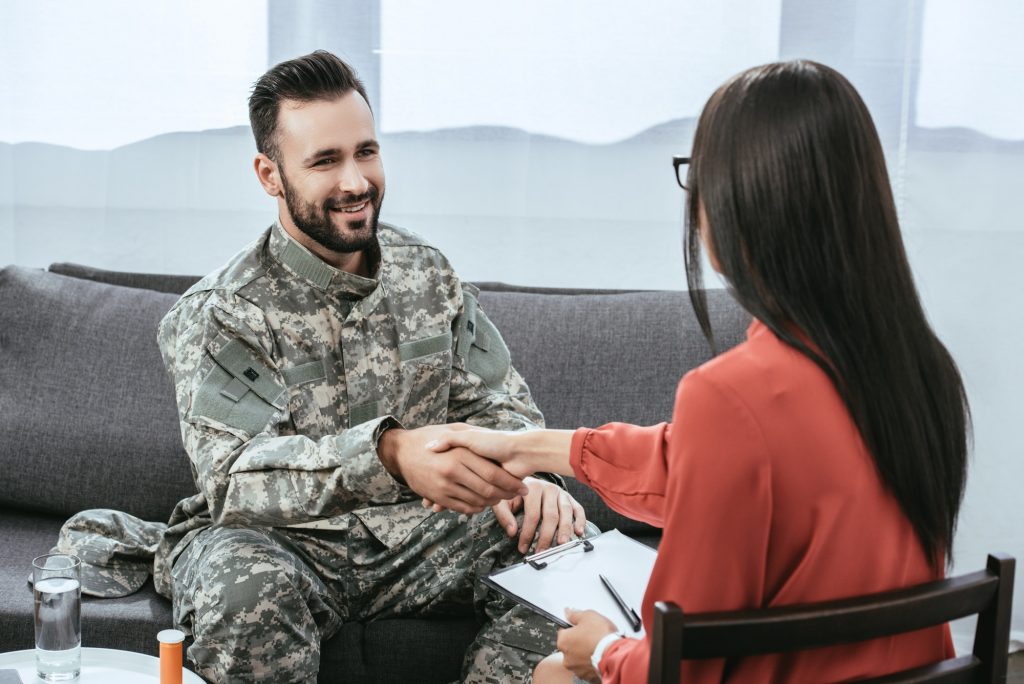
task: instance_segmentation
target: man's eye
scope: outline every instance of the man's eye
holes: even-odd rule
[[[315,162],[314,166],[323,166],[331,164],[334,162],[334,158],[322,158]]]
[[[377,155],[377,150],[367,148],[369,149],[364,149],[359,151],[358,156],[361,158],[371,158]]]

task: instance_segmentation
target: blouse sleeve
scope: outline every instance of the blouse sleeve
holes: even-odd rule
[[[763,437],[753,413],[732,389],[718,385],[699,370],[689,373],[678,388],[672,434],[666,434],[667,446],[645,452],[634,451],[635,467],[649,478],[664,472],[665,484],[658,488],[651,481],[647,489],[663,491],[664,531],[657,560],[643,601],[643,619],[648,631],[645,640],[623,639],[609,647],[601,661],[602,682],[614,684],[647,680],[654,601],[671,601],[692,613],[757,607],[763,602],[766,559],[772,514],[771,467]],[[724,660],[686,661],[682,671],[686,682],[721,682]]]
[[[665,493],[667,479],[666,456],[672,424],[664,423],[649,428],[621,423],[611,423],[596,429],[580,428],[573,437],[570,453],[570,461],[577,479],[596,491],[611,508],[626,516],[663,528]]]

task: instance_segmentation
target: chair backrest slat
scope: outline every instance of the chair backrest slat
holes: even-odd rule
[[[859,642],[914,631],[973,614],[979,615],[973,654],[874,680],[878,682],[1000,682],[1006,671],[1015,559],[1002,554],[989,555],[986,570],[899,590],[802,606],[688,615],[675,604],[660,602],[655,605],[649,677],[650,684],[677,683],[681,659],[728,658],[801,650]]]
[[[982,669],[982,664],[973,654],[956,658],[898,673],[860,681],[860,684],[970,684],[978,681],[977,677]]]
[[[806,606],[686,617],[683,657],[726,657],[809,649],[831,644],[859,641],[912,631],[980,612],[995,595],[999,580],[984,570],[970,575],[931,583],[907,590]]]
[[[974,641],[973,653],[983,664],[985,681],[1004,681],[1006,674],[1014,578],[1014,559],[1004,554],[994,554],[987,557],[987,571],[999,577],[1000,581],[996,596],[992,602],[979,612]]]

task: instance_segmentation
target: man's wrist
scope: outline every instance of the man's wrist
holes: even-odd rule
[[[398,442],[402,434],[406,431],[396,421],[389,423],[383,423],[381,431],[377,439],[377,451],[378,457],[385,469],[398,481],[404,484],[405,480],[402,474],[398,456],[399,452]]]

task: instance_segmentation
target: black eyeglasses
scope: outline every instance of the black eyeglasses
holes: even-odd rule
[[[688,166],[691,161],[691,157],[673,156],[673,165],[676,179],[679,186],[684,190],[689,191],[689,189],[685,181],[686,180],[687,170],[680,170],[684,165]]]

